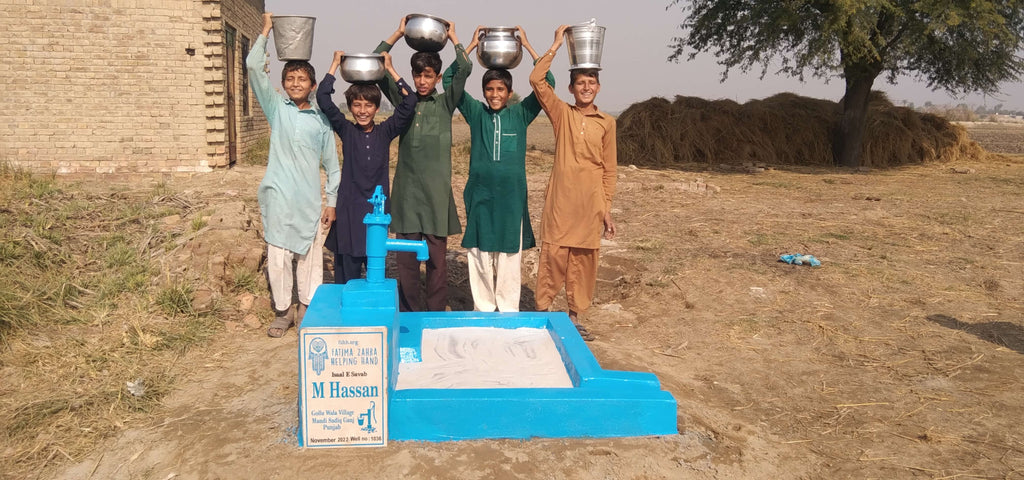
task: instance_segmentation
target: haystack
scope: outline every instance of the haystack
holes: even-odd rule
[[[761,163],[781,165],[833,165],[832,140],[842,112],[840,103],[800,96],[790,93],[782,93],[760,100],[752,100],[741,105],[730,100],[707,100],[695,97],[677,96],[672,102],[658,96],[632,105],[618,117],[618,151],[621,162],[649,166],[664,166],[686,163],[728,164]],[[968,138],[963,128],[935,115],[919,113],[907,108],[894,106],[881,92],[873,92],[869,107],[869,123],[861,165],[879,167],[926,162],[977,159],[983,155],[981,148]]]

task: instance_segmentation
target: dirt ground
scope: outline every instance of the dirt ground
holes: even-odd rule
[[[598,339],[588,344],[604,368],[653,372],[678,401],[678,435],[652,438],[495,440],[441,443],[393,442],[381,449],[301,450],[296,443],[297,341],[293,330],[283,339],[268,339],[262,327],[222,333],[210,347],[192,351],[180,362],[179,383],[148,422],[131,424],[95,452],[41,476],[72,479],[343,478],[476,479],[531,478],[579,479],[890,478],[1024,478],[1024,254],[1024,157],[1012,156],[977,164],[942,164],[863,172],[836,169],[776,168],[759,173],[720,172],[693,165],[675,170],[638,169],[621,159],[614,214],[620,236],[602,247],[597,301],[583,319]],[[172,188],[208,191],[214,209],[217,191],[234,190],[252,207],[262,167],[241,167],[173,181]],[[529,157],[530,206],[536,230],[551,158],[542,143]],[[452,238],[451,308],[465,309],[469,298],[464,256],[457,236]],[[524,255],[524,308],[531,307],[536,252]],[[823,263],[819,268],[778,262],[785,253],[813,254]],[[454,183],[459,206],[466,172],[457,168]],[[1024,136],[1013,130],[1007,144],[1024,145]]]

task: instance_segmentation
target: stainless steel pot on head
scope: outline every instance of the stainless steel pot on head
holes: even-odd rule
[[[411,14],[406,17],[405,35],[404,35],[406,42],[411,48],[419,52],[437,52],[443,49],[447,42],[448,38],[447,31],[450,23],[443,19],[429,15],[423,14]]]
[[[592,21],[588,24],[575,25],[565,30],[564,34],[569,55],[570,69],[586,68],[591,69],[600,69],[605,31],[605,27],[597,26]]]
[[[517,67],[522,58],[522,40],[515,35],[516,31],[515,27],[491,27],[483,29],[480,33],[477,57],[480,63],[488,69],[511,69]]]
[[[384,58],[381,54],[351,54],[345,55],[341,58],[340,70],[342,79],[351,83],[364,83],[375,82],[381,79],[386,74]]]

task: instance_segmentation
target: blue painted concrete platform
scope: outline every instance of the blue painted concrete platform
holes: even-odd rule
[[[514,314],[471,312],[396,313],[390,308],[376,309],[366,315],[343,316],[342,302],[347,287],[351,296],[366,286],[360,279],[345,285],[323,285],[317,291],[301,327],[380,326],[384,317],[398,316],[398,329],[390,329],[388,337],[392,338],[388,418],[389,439],[394,440],[444,441],[488,438],[575,437],[620,437],[676,434],[677,403],[668,391],[661,390],[659,380],[651,373],[603,370],[564,312],[525,312]],[[541,328],[548,330],[573,383],[574,388],[424,389],[394,389],[398,379],[399,349],[418,349],[423,330],[456,327]],[[396,290],[386,289],[392,298],[396,300]],[[358,299],[365,300],[367,295],[357,295]],[[386,283],[394,285],[394,280],[388,278]]]

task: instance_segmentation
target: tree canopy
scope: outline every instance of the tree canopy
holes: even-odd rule
[[[996,93],[1001,82],[1018,79],[1024,69],[1024,62],[1019,54],[1024,34],[1024,1],[948,0],[833,0],[698,0],[685,2],[673,0],[668,8],[679,6],[687,16],[682,26],[687,35],[671,39],[674,51],[668,59],[677,61],[686,53],[691,58],[702,51],[714,54],[725,68],[724,77],[732,67],[746,71],[760,66],[762,76],[776,64],[780,73],[804,79],[805,75],[828,78],[836,75],[882,73],[891,82],[901,73],[923,80],[932,88],[959,94],[974,92]]]
[[[769,68],[778,67],[778,73],[804,79],[806,75],[824,78],[842,76],[847,84],[843,99],[843,115],[834,142],[836,161],[845,166],[859,166],[869,92],[875,79],[883,73],[891,83],[901,74],[922,80],[933,89],[944,89],[954,94],[977,92],[989,94],[998,92],[1000,83],[1019,79],[1024,69],[1024,61],[1019,54],[1024,36],[1024,0],[696,0],[688,1],[672,0],[667,8],[679,7],[684,13],[683,36],[672,39],[670,60],[677,61],[685,54],[691,59],[701,52],[713,53],[724,68],[723,79],[733,67],[746,71],[759,67],[763,78]]]

